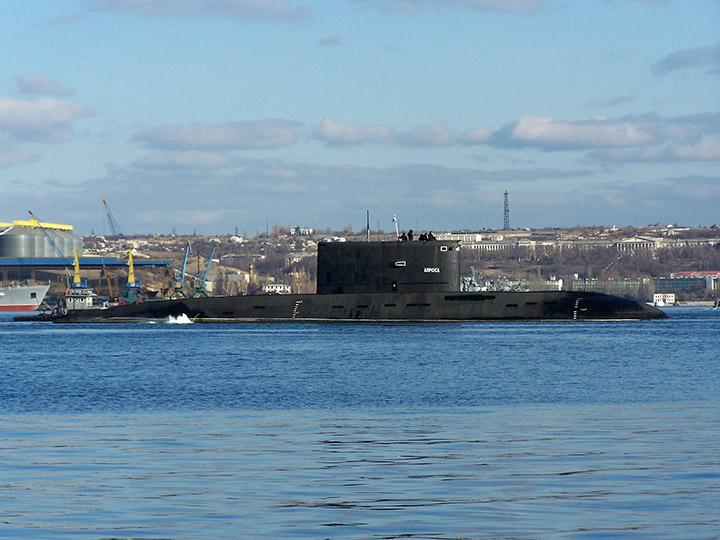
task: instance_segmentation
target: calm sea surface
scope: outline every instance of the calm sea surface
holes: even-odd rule
[[[0,539],[9,539],[431,539],[720,539],[720,310],[668,307],[671,320],[640,322],[555,322],[424,324],[131,324],[60,325],[12,322],[9,314],[0,315]]]

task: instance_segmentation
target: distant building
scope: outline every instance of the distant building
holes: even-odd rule
[[[435,235],[438,240],[445,241],[458,241],[464,244],[470,244],[474,243],[481,242],[483,238],[483,235],[478,233],[439,233]]]
[[[577,291],[584,291],[599,292],[618,296],[638,298],[646,297],[654,291],[654,287],[653,280],[649,278],[638,278],[636,279],[610,279],[606,280],[592,279],[577,279],[572,281],[570,290]]]
[[[302,228],[298,226],[294,227],[296,228],[291,229],[290,234],[290,236],[311,236],[314,234],[314,230],[311,228]]]
[[[320,242],[324,243],[329,242],[345,242],[348,240],[345,238],[336,236],[333,236],[329,237],[325,237],[320,240]]]
[[[555,278],[553,277],[548,280],[544,280],[543,285],[544,283],[545,289],[543,290],[559,290],[557,291],[563,290],[563,284],[564,282],[562,278]]]
[[[624,239],[615,244],[616,250],[622,253],[627,252],[654,251],[663,246],[663,240],[658,238],[640,237],[640,236]]]
[[[660,291],[678,293],[692,291],[705,290],[716,291],[720,290],[720,271],[684,271],[680,272],[671,273],[670,277],[662,277],[654,278],[656,290]]]
[[[262,286],[262,293],[267,294],[291,294],[291,286],[287,284],[277,283],[268,283]]]
[[[460,241],[463,248],[490,252],[494,252],[518,248],[532,251],[540,249],[561,251],[567,249],[586,251],[598,249],[614,249],[620,253],[632,256],[640,254],[654,252],[660,249],[692,247],[699,246],[714,246],[720,244],[720,239],[682,239],[663,237],[635,236],[619,239],[611,239],[605,234],[594,235],[590,238],[576,235],[566,235],[561,232],[534,232],[530,230],[518,230],[499,233],[471,233],[467,232],[459,233],[436,233],[437,240],[453,240]]]
[[[303,251],[298,253],[293,253],[285,257],[285,268],[287,269],[291,268],[293,264],[300,262],[305,259],[315,256],[317,254],[314,252]]]

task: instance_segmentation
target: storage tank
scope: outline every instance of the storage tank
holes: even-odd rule
[[[63,232],[58,230],[47,230],[48,236],[50,237],[57,248],[63,255],[72,255],[71,249],[67,249],[65,236]],[[52,245],[50,241],[46,237],[46,257],[58,257],[59,255],[55,248]]]
[[[47,237],[41,228],[33,227],[13,226],[0,232],[0,257],[15,258],[52,258],[60,256],[53,247],[47,236],[51,237],[63,257],[73,257],[72,250],[77,248],[79,255],[82,255],[82,238],[69,231],[54,229],[46,229]]]
[[[59,248],[65,256],[72,256],[73,249],[77,250],[80,257],[82,254],[82,238],[74,234],[70,231],[56,230],[58,240],[55,240]]]
[[[47,254],[47,241],[40,229],[25,229],[25,234],[32,234],[34,250],[33,248],[32,252],[34,257],[43,257],[52,256]]]
[[[0,233],[0,257],[26,258],[35,256],[37,250],[36,239],[33,229],[22,230],[25,228],[11,227]]]

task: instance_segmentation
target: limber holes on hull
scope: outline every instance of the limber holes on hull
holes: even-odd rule
[[[469,302],[494,300],[496,296],[492,295],[472,294],[465,294],[461,295],[446,295],[444,298],[445,301],[462,301]]]

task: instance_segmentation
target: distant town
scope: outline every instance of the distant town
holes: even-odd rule
[[[126,236],[121,234],[74,236],[69,226],[46,224],[42,227],[33,227],[31,222],[0,223],[0,282],[48,281],[52,283],[50,294],[61,295],[73,267],[48,268],[47,257],[72,256],[71,250],[76,249],[82,258],[82,274],[98,295],[113,296],[126,285],[128,270],[124,260],[131,255],[136,263],[135,273],[147,297],[164,297],[179,293],[190,296],[200,282],[203,294],[218,295],[315,293],[317,250],[318,242],[401,241],[397,233],[407,238],[410,231],[353,231],[351,224],[343,231],[317,231],[309,227],[275,225],[252,237],[238,234],[207,236],[198,235],[156,234]],[[720,294],[720,227],[693,228],[667,224],[658,224],[645,227],[583,227],[564,229],[493,229],[431,232],[434,239],[459,241],[461,248],[461,290],[582,290],[603,292],[648,301],[659,298],[674,302],[714,301]],[[422,241],[430,231],[413,231],[412,241]],[[43,234],[53,246],[37,252]],[[105,264],[112,259],[115,265]]]
[[[434,232],[437,240],[457,240],[462,248],[462,290],[589,290],[648,300],[658,293],[672,295],[679,301],[714,300],[720,293],[720,227],[696,228],[668,225],[641,227],[587,227],[567,229],[524,229]],[[100,255],[117,252],[130,247],[137,258],[171,258],[175,267],[181,264],[186,246],[190,245],[189,272],[198,276],[209,268],[207,290],[216,295],[252,293],[315,293],[317,242],[368,241],[397,241],[397,234],[364,230],[354,234],[351,226],[342,231],[325,230],[321,234],[309,227],[275,226],[271,230],[251,238],[235,234],[220,236],[203,236],[151,235],[114,239],[103,236],[88,236],[83,238],[85,253]],[[145,285],[158,294],[167,293],[158,269],[148,269]],[[217,250],[209,267],[207,261],[214,244]],[[418,241],[422,231],[414,231],[414,241]]]

